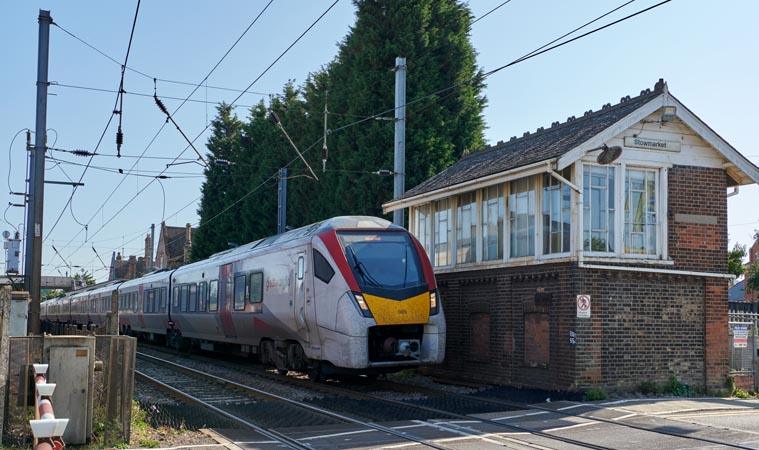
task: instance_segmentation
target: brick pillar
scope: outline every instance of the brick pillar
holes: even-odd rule
[[[724,389],[729,368],[729,341],[728,318],[728,304],[727,300],[728,290],[728,280],[713,278],[706,278],[704,286],[705,343],[705,359],[704,363],[705,373],[705,388],[714,390]]]

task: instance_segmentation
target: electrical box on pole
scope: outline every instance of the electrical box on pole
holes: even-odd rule
[[[406,113],[406,58],[401,57],[397,57],[395,67],[396,76],[395,95],[395,141],[394,148],[394,198],[401,196],[405,191],[405,135]],[[393,212],[393,223],[400,226],[404,226],[404,209],[400,208]]]

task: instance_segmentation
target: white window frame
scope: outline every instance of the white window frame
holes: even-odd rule
[[[536,190],[538,191],[536,197],[539,202],[540,212],[540,220],[536,227],[540,229],[535,231],[541,236],[538,242],[539,249],[536,245],[536,257],[547,260],[550,259],[565,258],[571,255],[574,250],[577,218],[576,212],[577,198],[577,194],[572,187],[554,177],[551,173],[546,174],[552,179],[560,183],[560,191],[566,186],[569,190],[570,198],[569,221],[569,250],[565,252],[551,253],[543,253],[543,233],[542,208],[544,188],[543,177],[539,177],[539,181],[540,187]],[[574,172],[570,169],[571,174],[570,179],[576,179]],[[582,234],[581,229],[578,233]],[[560,196],[560,204],[561,202],[561,194]],[[536,223],[538,222],[536,217]]]
[[[615,234],[613,243],[615,252],[600,252],[586,251],[584,245],[584,217],[583,210],[586,200],[584,196],[584,181],[581,185],[583,190],[579,193],[582,203],[573,202],[577,210],[577,225],[572,227],[577,233],[577,237],[573,239],[577,247],[577,251],[581,252],[586,256],[594,257],[647,260],[669,260],[667,243],[668,237],[667,211],[668,195],[668,174],[669,166],[653,165],[621,162],[610,166],[615,168],[615,203],[614,220]],[[625,185],[628,169],[654,171],[656,184],[655,195],[657,221],[656,222],[656,254],[644,254],[626,253],[624,245],[625,225],[624,212],[626,196]],[[589,162],[582,162],[577,164],[577,179],[584,180],[584,174],[587,167],[599,165]]]

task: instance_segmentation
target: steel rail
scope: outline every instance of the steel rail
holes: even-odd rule
[[[422,445],[440,450],[453,450],[447,447],[440,446],[422,438],[406,433],[397,431],[390,428],[375,423],[363,421],[346,416],[342,414],[305,403],[294,400],[272,393],[268,392],[230,380],[209,374],[156,357],[138,352],[137,355],[142,358],[159,362],[159,363],[173,367],[181,371],[218,382],[241,390],[245,392],[253,393],[259,396],[293,405],[349,423],[366,427],[398,437],[405,440],[415,442]],[[207,405],[212,408],[216,408],[211,405]]]
[[[137,370],[134,371],[137,377],[147,381],[157,386],[161,389],[179,398],[202,406],[214,412],[249,428],[294,450],[312,450],[312,447],[302,444],[298,441],[276,431],[266,429],[239,417],[175,388],[152,377]]]

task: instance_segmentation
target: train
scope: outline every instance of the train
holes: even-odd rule
[[[430,261],[420,242],[405,229],[380,218],[364,216],[340,216],[217,253],[206,259],[172,269],[163,269],[133,280],[108,282],[75,291],[42,303],[41,318],[46,329],[59,330],[65,325],[102,328],[117,311],[119,333],[180,349],[193,347],[209,351],[231,351],[258,356],[263,363],[274,366],[281,373],[292,371],[305,372],[311,379],[321,379],[332,374],[377,375],[423,365],[442,363],[445,355],[446,326],[443,308]]]

